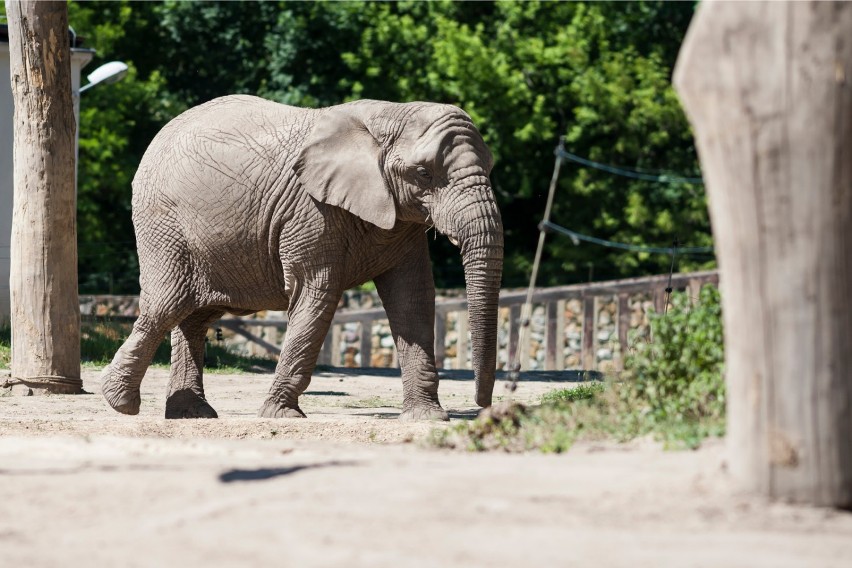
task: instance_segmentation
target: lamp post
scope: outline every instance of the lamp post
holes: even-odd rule
[[[78,94],[83,92],[101,83],[106,84],[114,83],[122,79],[128,73],[128,67],[125,63],[118,61],[111,61],[100,66],[87,76],[89,83],[79,89]]]
[[[99,84],[111,84],[121,80],[128,73],[128,67],[124,62],[116,61],[111,61],[100,66],[87,76],[89,83],[83,86],[73,93],[75,109],[75,114],[78,118],[77,133],[75,140],[75,196],[77,193],[77,189],[79,153],[79,102],[80,94],[89,89]]]

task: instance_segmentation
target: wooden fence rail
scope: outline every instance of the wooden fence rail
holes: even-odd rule
[[[562,370],[566,367],[563,352],[565,345],[565,307],[567,301],[576,299],[582,303],[582,330],[581,367],[586,370],[595,370],[597,366],[595,347],[598,328],[597,314],[601,298],[617,298],[616,335],[621,354],[627,352],[630,321],[629,303],[631,295],[644,294],[651,298],[657,313],[664,310],[668,275],[542,288],[534,291],[533,304],[544,307],[544,370]],[[439,367],[466,368],[468,364],[468,335],[467,300],[463,298],[440,300],[436,301],[435,348],[436,361]],[[365,309],[340,309],[336,313],[320,354],[319,363],[334,366],[354,363],[344,360],[341,346],[343,325],[353,323],[359,324],[359,342],[360,366],[371,366],[373,346],[373,325],[388,320],[383,307]],[[273,356],[278,356],[280,345],[271,343],[260,336],[258,329],[271,327],[286,331],[287,316],[273,319],[259,319],[232,317],[222,318],[212,327],[222,327],[242,336]],[[521,348],[520,362],[524,370],[531,366],[529,346],[518,346],[521,307],[526,297],[526,290],[500,292],[499,308],[508,310],[509,333],[507,349],[507,360],[511,361],[514,354]],[[714,271],[674,274],[671,283],[673,290],[688,290],[691,297],[697,297],[699,289],[706,283],[718,285],[718,273]],[[446,345],[449,314],[455,314],[455,354],[448,360]],[[116,316],[109,319],[131,321],[136,318]],[[396,364],[395,348],[392,364]],[[94,318],[84,315],[84,320]]]

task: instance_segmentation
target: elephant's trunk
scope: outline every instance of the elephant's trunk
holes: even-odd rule
[[[485,407],[491,405],[496,369],[498,304],[503,262],[503,231],[501,218],[489,186],[469,193],[472,198],[457,217],[457,235],[464,265],[472,345],[472,365],[475,375],[475,399],[478,406]]]

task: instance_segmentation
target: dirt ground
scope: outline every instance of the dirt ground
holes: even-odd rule
[[[630,444],[581,444],[564,456],[475,454],[429,450],[421,442],[434,425],[395,421],[402,398],[399,376],[328,372],[316,376],[302,403],[308,420],[271,420],[254,417],[272,378],[268,375],[211,375],[205,379],[209,399],[220,415],[219,421],[164,421],[163,415],[167,370],[152,370],[143,384],[142,413],[135,417],[117,415],[98,395],[25,397],[17,393],[0,397],[0,566],[395,566],[631,566],[849,567],[852,556],[852,514],[767,502],[734,492],[725,471],[723,443],[714,442],[695,452],[665,452],[649,439]],[[441,399],[455,422],[475,416],[472,379],[460,372],[441,382]],[[539,375],[519,387],[518,399],[536,402],[542,393],[564,386],[557,375]],[[97,371],[85,372],[85,389],[98,393]],[[507,392],[498,383],[495,394]]]

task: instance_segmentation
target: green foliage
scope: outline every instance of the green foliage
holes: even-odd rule
[[[344,81],[351,85],[352,98],[426,99],[455,104],[465,109],[476,122],[497,159],[491,178],[504,213],[506,248],[505,285],[521,285],[527,277],[553,164],[553,150],[560,135],[565,135],[568,150],[601,162],[625,166],[692,173],[698,168],[690,130],[669,81],[675,57],[693,10],[690,4],[643,3],[639,5],[525,2],[471,3],[432,2],[369,4],[371,27],[364,31],[359,48],[342,56],[352,71]],[[580,232],[629,243],[668,245],[675,237],[700,247],[711,243],[703,190],[692,185],[664,185],[615,177],[597,171],[565,165],[553,212],[554,221]],[[558,284],[585,279],[590,264],[598,278],[657,273],[668,269],[666,257],[610,250],[591,245],[576,247],[563,237],[548,239],[542,274],[543,283]],[[440,285],[459,284],[457,257],[443,240],[432,244]],[[682,261],[681,268],[708,267],[707,259]]]
[[[207,343],[205,358],[205,371],[220,374],[261,373],[273,373],[276,367],[276,361],[268,358],[241,355],[231,351],[224,346],[213,343]]]
[[[83,323],[81,331],[81,358],[84,365],[99,367],[107,365],[130,332],[131,326],[126,323],[107,322],[103,323]],[[205,371],[217,373],[272,372],[277,364],[273,360],[257,357],[248,357],[239,355],[230,351],[224,346],[209,342],[205,349]],[[171,358],[171,345],[167,337],[158,347],[153,360],[154,366],[169,366]],[[0,334],[0,346],[3,338]]]
[[[110,362],[118,349],[130,333],[131,325],[126,323],[107,322],[103,323],[88,323],[84,322],[81,326],[81,362],[87,366],[105,366]],[[154,364],[168,364],[170,360],[170,346],[164,341],[158,347],[154,357]]]
[[[669,82],[675,58],[693,11],[692,3],[428,2],[132,2],[126,0],[108,3],[70,3],[69,22],[98,54],[86,71],[110,59],[128,61],[132,70],[122,82],[89,90],[81,96],[79,218],[81,292],[138,292],[135,242],[130,219],[130,181],[146,147],[161,126],[184,109],[224,94],[249,93],[296,105],[323,106],[360,98],[448,102],[462,107],[475,119],[497,160],[491,177],[505,221],[505,286],[521,285],[527,279],[553,163],[553,149],[562,134],[571,152],[615,165],[692,174],[698,169],[691,133]],[[711,244],[703,187],[691,185],[667,185],[631,180],[566,163],[563,168],[552,220],[580,232],[633,244],[667,245],[675,238],[694,246]],[[664,272],[669,267],[666,255],[637,254],[585,244],[576,246],[562,236],[547,238],[540,283],[561,284],[585,280],[592,268],[596,279]],[[460,286],[464,280],[458,252],[445,238],[430,242],[438,287]],[[712,267],[712,258],[681,259],[680,269]]]
[[[11,328],[7,325],[2,325],[0,328],[0,368],[6,369],[10,368],[11,362]]]
[[[695,448],[707,437],[724,435],[725,389],[722,371],[723,359],[723,341],[719,291],[709,286],[703,289],[695,305],[682,293],[674,293],[669,313],[653,315],[651,322],[653,341],[642,345],[626,361],[627,371],[617,380],[554,391],[545,395],[540,406],[526,407],[517,404],[499,407],[472,421],[432,432],[430,443],[438,447],[482,451],[486,450],[564,452],[578,439],[597,439],[608,438],[624,441],[651,433],[671,448]]]
[[[543,404],[559,402],[572,402],[582,400],[590,399],[603,392],[605,387],[602,383],[592,383],[588,384],[582,384],[571,388],[554,390],[542,396],[541,402]]]
[[[184,108],[167,90],[164,78],[156,68],[140,72],[139,63],[144,64],[158,42],[150,40],[150,29],[156,25],[155,4],[123,2],[102,3],[69,3],[69,22],[88,45],[97,49],[95,57],[84,70],[84,75],[107,61],[122,60],[129,64],[129,72],[121,82],[89,89],[80,95],[79,156],[78,173],[78,208],[79,286],[81,293],[138,293],[138,264],[130,210],[131,181],[145,148],[162,125]]]
[[[631,402],[637,406],[636,411],[654,427],[661,425],[675,433],[674,438],[699,438],[711,434],[723,432],[725,409],[725,386],[723,376],[724,348],[719,289],[706,285],[701,291],[697,303],[691,307],[689,297],[683,293],[672,294],[672,304],[667,315],[658,314],[651,319],[652,342],[640,344],[639,348],[626,359],[627,377],[634,387]]]
[[[330,3],[266,2],[246,4],[242,2],[181,2],[169,0],[156,9],[160,19],[158,33],[162,42],[161,53],[157,68],[161,69],[171,91],[189,107],[223,95],[241,93],[254,94],[289,104],[305,106],[323,106],[340,102],[348,93],[338,84],[346,69],[339,55],[340,49],[356,43],[366,24],[363,18],[363,5],[359,3]]]

